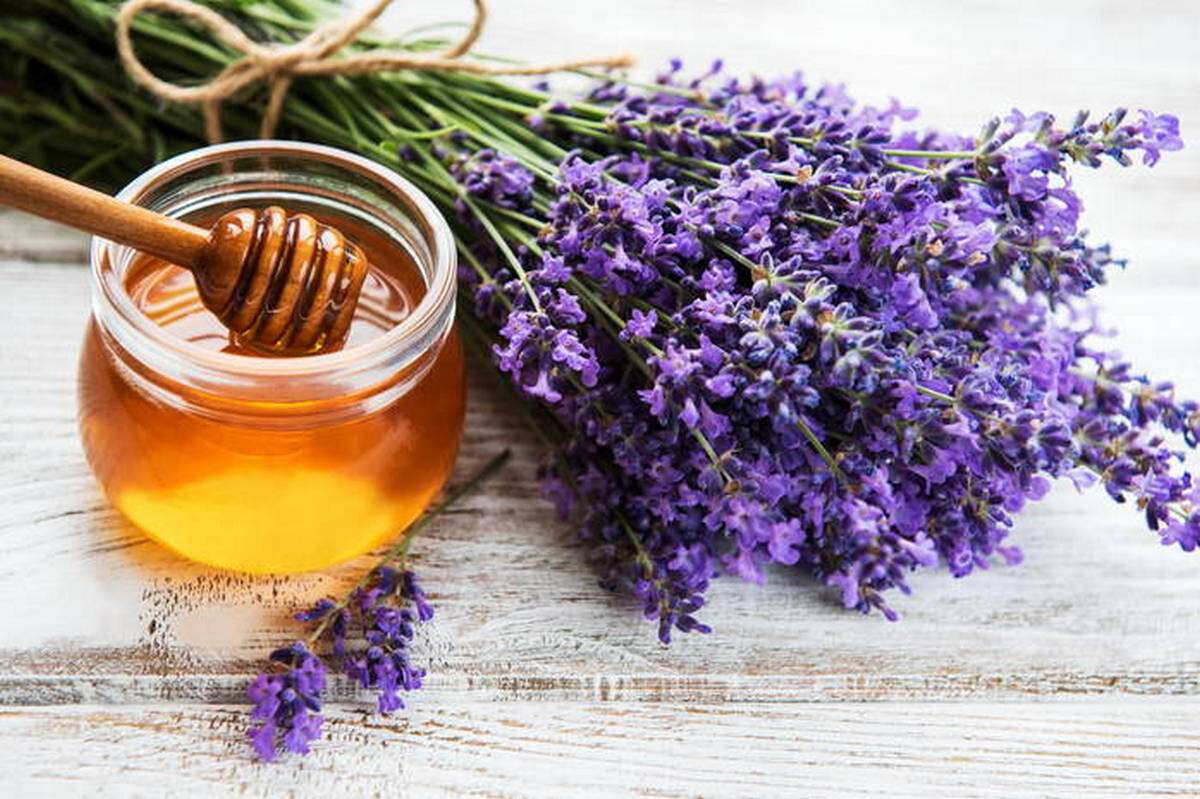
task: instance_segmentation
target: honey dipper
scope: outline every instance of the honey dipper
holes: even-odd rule
[[[246,344],[270,352],[303,353],[340,345],[349,328],[369,264],[361,249],[336,230],[305,214],[290,214],[278,207],[235,209],[221,216],[209,230],[136,206],[0,155],[0,203],[107,238],[191,270],[203,304]]]

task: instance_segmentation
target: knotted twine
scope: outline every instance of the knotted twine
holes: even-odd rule
[[[234,24],[210,8],[189,0],[130,0],[121,7],[116,23],[116,41],[121,63],[132,79],[153,94],[168,102],[199,104],[203,108],[206,136],[211,144],[221,141],[220,104],[242,89],[264,80],[269,85],[269,97],[260,125],[260,137],[271,138],[282,114],[284,102],[294,79],[301,76],[352,75],[401,70],[430,71],[454,71],[485,75],[540,75],[589,67],[624,67],[634,63],[628,54],[534,65],[492,65],[464,59],[483,32],[488,13],[485,0],[473,0],[476,14],[463,38],[440,52],[421,54],[397,50],[378,49],[338,56],[339,51],[354,41],[394,0],[375,0],[365,10],[321,25],[299,41],[288,45],[258,43],[249,38]],[[165,81],[154,74],[139,60],[132,43],[132,25],[138,14],[150,10],[169,12],[189,19],[208,29],[218,39],[243,55],[206,83],[189,87]]]

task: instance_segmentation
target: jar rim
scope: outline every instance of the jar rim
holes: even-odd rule
[[[333,147],[296,141],[257,139],[210,145],[182,153],[158,164],[138,176],[115,195],[117,199],[131,203],[154,186],[195,169],[230,159],[263,156],[314,158],[326,164],[366,174],[405,198],[430,232],[429,249],[432,256],[425,292],[409,315],[379,337],[335,352],[285,358],[257,358],[207,349],[170,333],[139,310],[128,293],[114,286],[102,273],[105,252],[111,256],[125,248],[99,236],[93,237],[90,254],[93,279],[105,302],[117,311],[124,345],[138,360],[175,361],[177,366],[201,370],[218,379],[257,379],[277,377],[334,379],[362,372],[370,373],[388,365],[407,344],[428,341],[440,324],[452,321],[456,287],[455,243],[447,221],[425,193],[395,171],[365,157]],[[394,366],[399,370],[420,355],[418,351]]]

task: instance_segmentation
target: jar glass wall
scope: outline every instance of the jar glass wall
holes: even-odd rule
[[[262,141],[220,145],[191,152],[155,167],[122,191],[120,198],[200,224],[236,207],[282,206],[290,212],[306,212],[356,238],[372,262],[394,270],[392,284],[414,288],[394,322],[363,318],[380,329],[336,352],[295,358],[254,357],[180,334],[186,296],[161,292],[157,322],[140,306],[152,292],[130,289],[142,255],[98,238],[92,245],[93,317],[85,337],[79,372],[80,426],[85,450],[96,477],[115,506],[146,534],[188,558],[221,567],[252,572],[293,572],[319,568],[360,554],[386,541],[420,514],[446,481],[457,451],[466,400],[462,348],[454,328],[455,250],[446,222],[422,193],[390,170],[348,153],[303,143]],[[379,311],[360,301],[363,315]]]

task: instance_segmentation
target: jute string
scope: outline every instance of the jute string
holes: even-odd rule
[[[485,0],[474,0],[475,16],[465,35],[450,47],[432,54],[380,49],[339,56],[338,53],[374,22],[393,0],[375,0],[364,10],[324,24],[299,41],[288,45],[264,44],[253,41],[234,24],[211,9],[190,0],[130,0],[122,6],[117,19],[116,40],[121,63],[133,80],[164,101],[202,105],[206,135],[211,144],[221,141],[220,104],[242,89],[264,80],[269,86],[268,102],[261,121],[260,137],[271,138],[278,124],[289,89],[297,76],[354,75],[397,70],[454,71],[485,75],[535,75],[591,67],[622,67],[634,63],[628,54],[533,65],[495,65],[464,59],[483,32],[488,12]],[[218,39],[243,55],[206,83],[189,87],[169,82],[153,74],[139,59],[132,44],[132,27],[137,14],[151,10],[176,14],[204,26]]]

